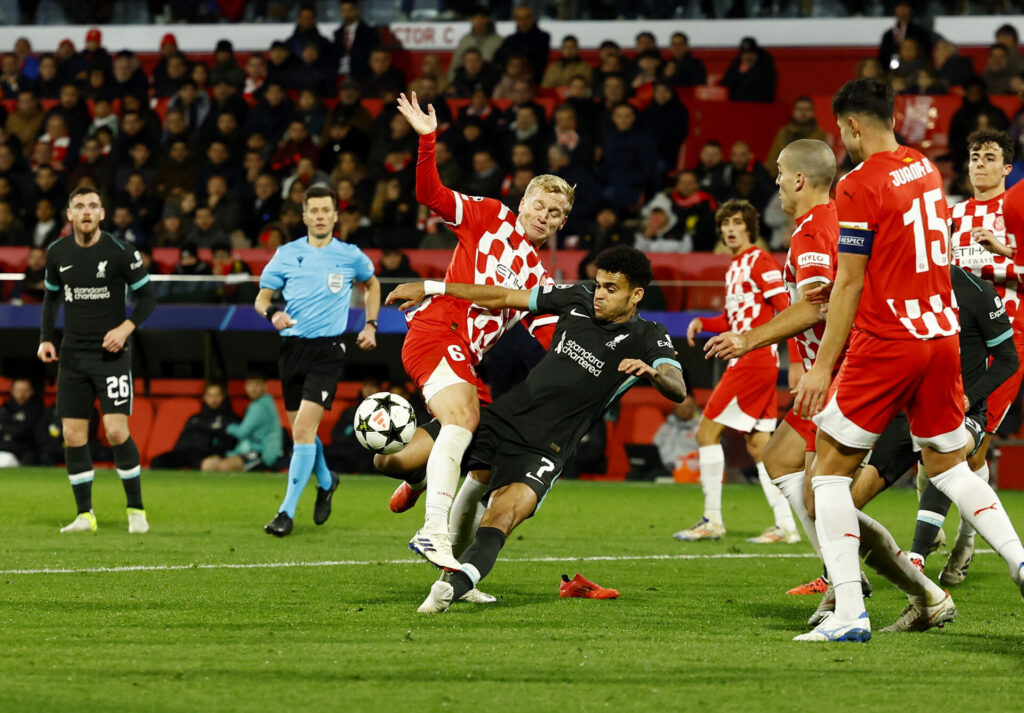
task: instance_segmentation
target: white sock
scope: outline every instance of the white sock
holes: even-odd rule
[[[968,538],[973,537],[975,531],[966,518],[961,515],[958,533],[958,539],[966,541]],[[987,461],[973,473],[977,476],[985,483],[989,483],[990,477],[989,467]]]
[[[821,548],[821,553],[836,595],[835,615],[840,622],[856,619],[865,610],[861,587],[859,557],[860,535],[857,513],[850,489],[852,481],[849,477],[837,476],[814,476],[812,480],[816,513],[815,524]]]
[[[861,538],[860,550],[865,562],[907,595],[912,603],[919,605],[934,605],[942,601],[945,596],[944,591],[917,569],[907,556],[903,555],[894,539],[886,528],[869,516],[858,511],[857,515]]]
[[[997,495],[990,486],[972,473],[966,462],[962,462],[945,472],[932,477],[932,483],[958,507],[963,518],[967,519],[977,532],[982,535],[1007,563],[1012,577],[1016,583],[1019,569],[1024,560],[1024,548]]]
[[[458,491],[451,508],[449,519],[449,536],[454,555],[457,559],[462,553],[473,541],[477,527],[485,509],[481,501],[483,495],[489,487],[487,483],[481,483],[467,475]]]
[[[796,524],[787,499],[772,480],[762,462],[757,462],[756,466],[758,474],[758,478],[768,503],[773,511],[776,527],[789,531],[796,531]]]
[[[719,444],[704,446],[698,448],[699,459],[700,481],[704,496],[704,517],[714,524],[722,524],[722,507],[721,503],[725,461],[723,447]]]
[[[776,487],[780,490],[791,507],[793,512],[799,520],[810,543],[816,555],[821,557],[820,547],[815,524],[810,518],[804,500],[804,491],[805,471],[802,470],[779,477],[773,481]]]
[[[472,432],[460,426],[450,424],[442,426],[429,456],[426,469],[427,487],[425,506],[425,530],[448,532],[448,515],[458,486],[462,458],[472,439]]]

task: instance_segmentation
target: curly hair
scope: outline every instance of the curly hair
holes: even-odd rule
[[[594,263],[597,269],[611,273],[619,273],[625,276],[631,287],[636,288],[646,288],[652,279],[652,270],[650,261],[644,253],[637,249],[630,246],[622,245],[608,248],[597,255]]]
[[[985,144],[990,143],[996,144],[1002,151],[1003,164],[1012,164],[1015,156],[1015,147],[1013,139],[1006,132],[994,129],[979,129],[970,134],[967,139],[967,145],[970,152],[979,151]]]

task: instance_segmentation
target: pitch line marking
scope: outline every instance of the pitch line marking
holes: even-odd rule
[[[19,575],[75,574],[92,574],[196,570],[269,569],[315,567],[331,567],[393,565],[427,565],[420,559],[391,559],[387,560],[336,560],[248,563],[197,563],[174,565],[134,565],[87,568],[0,569],[0,576]],[[665,554],[626,556],[601,556],[561,557],[551,556],[502,559],[506,563],[600,562],[605,561],[663,561],[757,559],[795,559],[818,558],[812,553],[720,553],[716,554]],[[974,554],[992,554],[995,550],[979,549]]]

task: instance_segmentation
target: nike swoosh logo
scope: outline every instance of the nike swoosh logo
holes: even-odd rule
[[[69,269],[71,269],[72,265],[67,265],[69,266],[62,266],[59,268],[59,272],[63,272]]]
[[[124,404],[127,403],[127,399],[122,399],[120,400],[116,400],[113,402],[115,406],[119,406]]]
[[[579,317],[588,318],[589,320],[589,315],[577,311],[575,307],[570,311],[570,315]]]

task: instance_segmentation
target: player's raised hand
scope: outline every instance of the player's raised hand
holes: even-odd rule
[[[818,287],[807,290],[804,294],[804,298],[808,300],[811,304],[823,305],[828,303],[831,293],[833,287],[833,283],[829,282]]]
[[[57,352],[54,343],[47,341],[43,341],[39,346],[37,352],[37,356],[43,363],[50,363],[58,360]]]
[[[1002,242],[990,231],[984,228],[973,228],[971,232],[974,241],[980,245],[988,251],[992,253],[1009,257],[1013,257],[1013,252],[1007,245]]]
[[[703,330],[703,325],[700,318],[694,318],[689,324],[687,330],[687,341],[690,347],[694,347],[696,346],[694,338],[696,334]]]
[[[704,350],[706,354],[706,359],[717,358],[724,360],[728,360],[742,356],[748,352],[745,335],[738,334],[733,332],[724,332],[711,338],[704,346]]]
[[[399,307],[400,311],[405,311],[415,306],[425,298],[425,290],[423,281],[414,283],[404,283],[397,286],[387,297],[385,302],[386,306],[401,301],[403,302]]]
[[[622,360],[619,364],[618,371],[626,373],[640,378],[644,378],[649,380],[654,379],[657,375],[656,370],[640,359],[628,358]]]
[[[831,381],[830,375],[816,364],[804,374],[797,386],[793,391],[795,398],[793,409],[804,418],[808,419],[818,414],[824,406]]]
[[[417,134],[422,135],[434,132],[437,128],[437,119],[433,105],[427,105],[427,109],[425,113],[420,106],[415,92],[411,92],[410,98],[403,93],[400,94],[397,103],[397,108]]]

